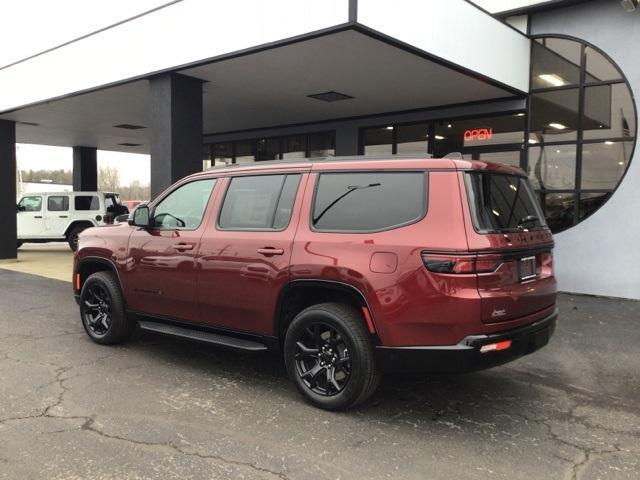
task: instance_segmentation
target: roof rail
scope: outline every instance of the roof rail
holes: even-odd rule
[[[382,155],[378,154],[374,155],[337,156],[332,156],[294,159],[285,159],[258,161],[242,164],[233,164],[214,166],[210,167],[205,171],[217,170],[231,168],[235,168],[258,165],[271,165],[305,163],[311,163],[327,161],[355,161],[359,160],[368,161],[374,160],[415,159],[428,159],[433,158],[431,154],[423,154],[391,155],[393,154]]]

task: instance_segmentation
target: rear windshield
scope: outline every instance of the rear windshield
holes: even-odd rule
[[[476,230],[487,232],[497,232],[529,230],[546,226],[546,222],[536,199],[526,178],[513,175],[474,172],[466,173],[466,183],[473,220]]]

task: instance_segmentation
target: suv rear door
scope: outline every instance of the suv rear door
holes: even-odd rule
[[[300,203],[296,198],[300,198],[306,182],[306,175],[301,172],[265,173],[232,177],[225,180],[224,188],[226,192],[219,208],[216,224],[209,227],[203,237],[199,258],[198,294],[202,318],[209,324],[235,330],[269,335],[273,334],[273,317],[279,292],[289,280],[289,266],[292,246],[298,222]]]
[[[478,274],[477,283],[482,305],[482,322],[489,323],[511,320],[540,312],[555,304],[556,284],[552,266],[552,255],[553,241],[541,210],[526,177],[498,172],[474,171],[462,173],[468,202],[463,202],[470,224],[466,226],[470,251],[477,252],[486,272]]]

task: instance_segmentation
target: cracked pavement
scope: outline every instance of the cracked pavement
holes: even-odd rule
[[[459,376],[385,378],[377,394],[367,404],[347,413],[323,412],[305,404],[287,379],[277,356],[248,356],[152,335],[138,335],[124,346],[104,347],[92,343],[84,334],[69,283],[0,269],[0,479],[371,479],[375,478],[414,479],[640,479],[640,302],[560,295],[561,314],[555,336],[546,348],[511,364],[491,370]]]

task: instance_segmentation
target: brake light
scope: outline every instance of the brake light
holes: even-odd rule
[[[469,274],[493,272],[502,262],[502,256],[493,254],[454,254],[432,253],[422,253],[423,262],[426,268],[430,271],[438,273],[457,274]]]

